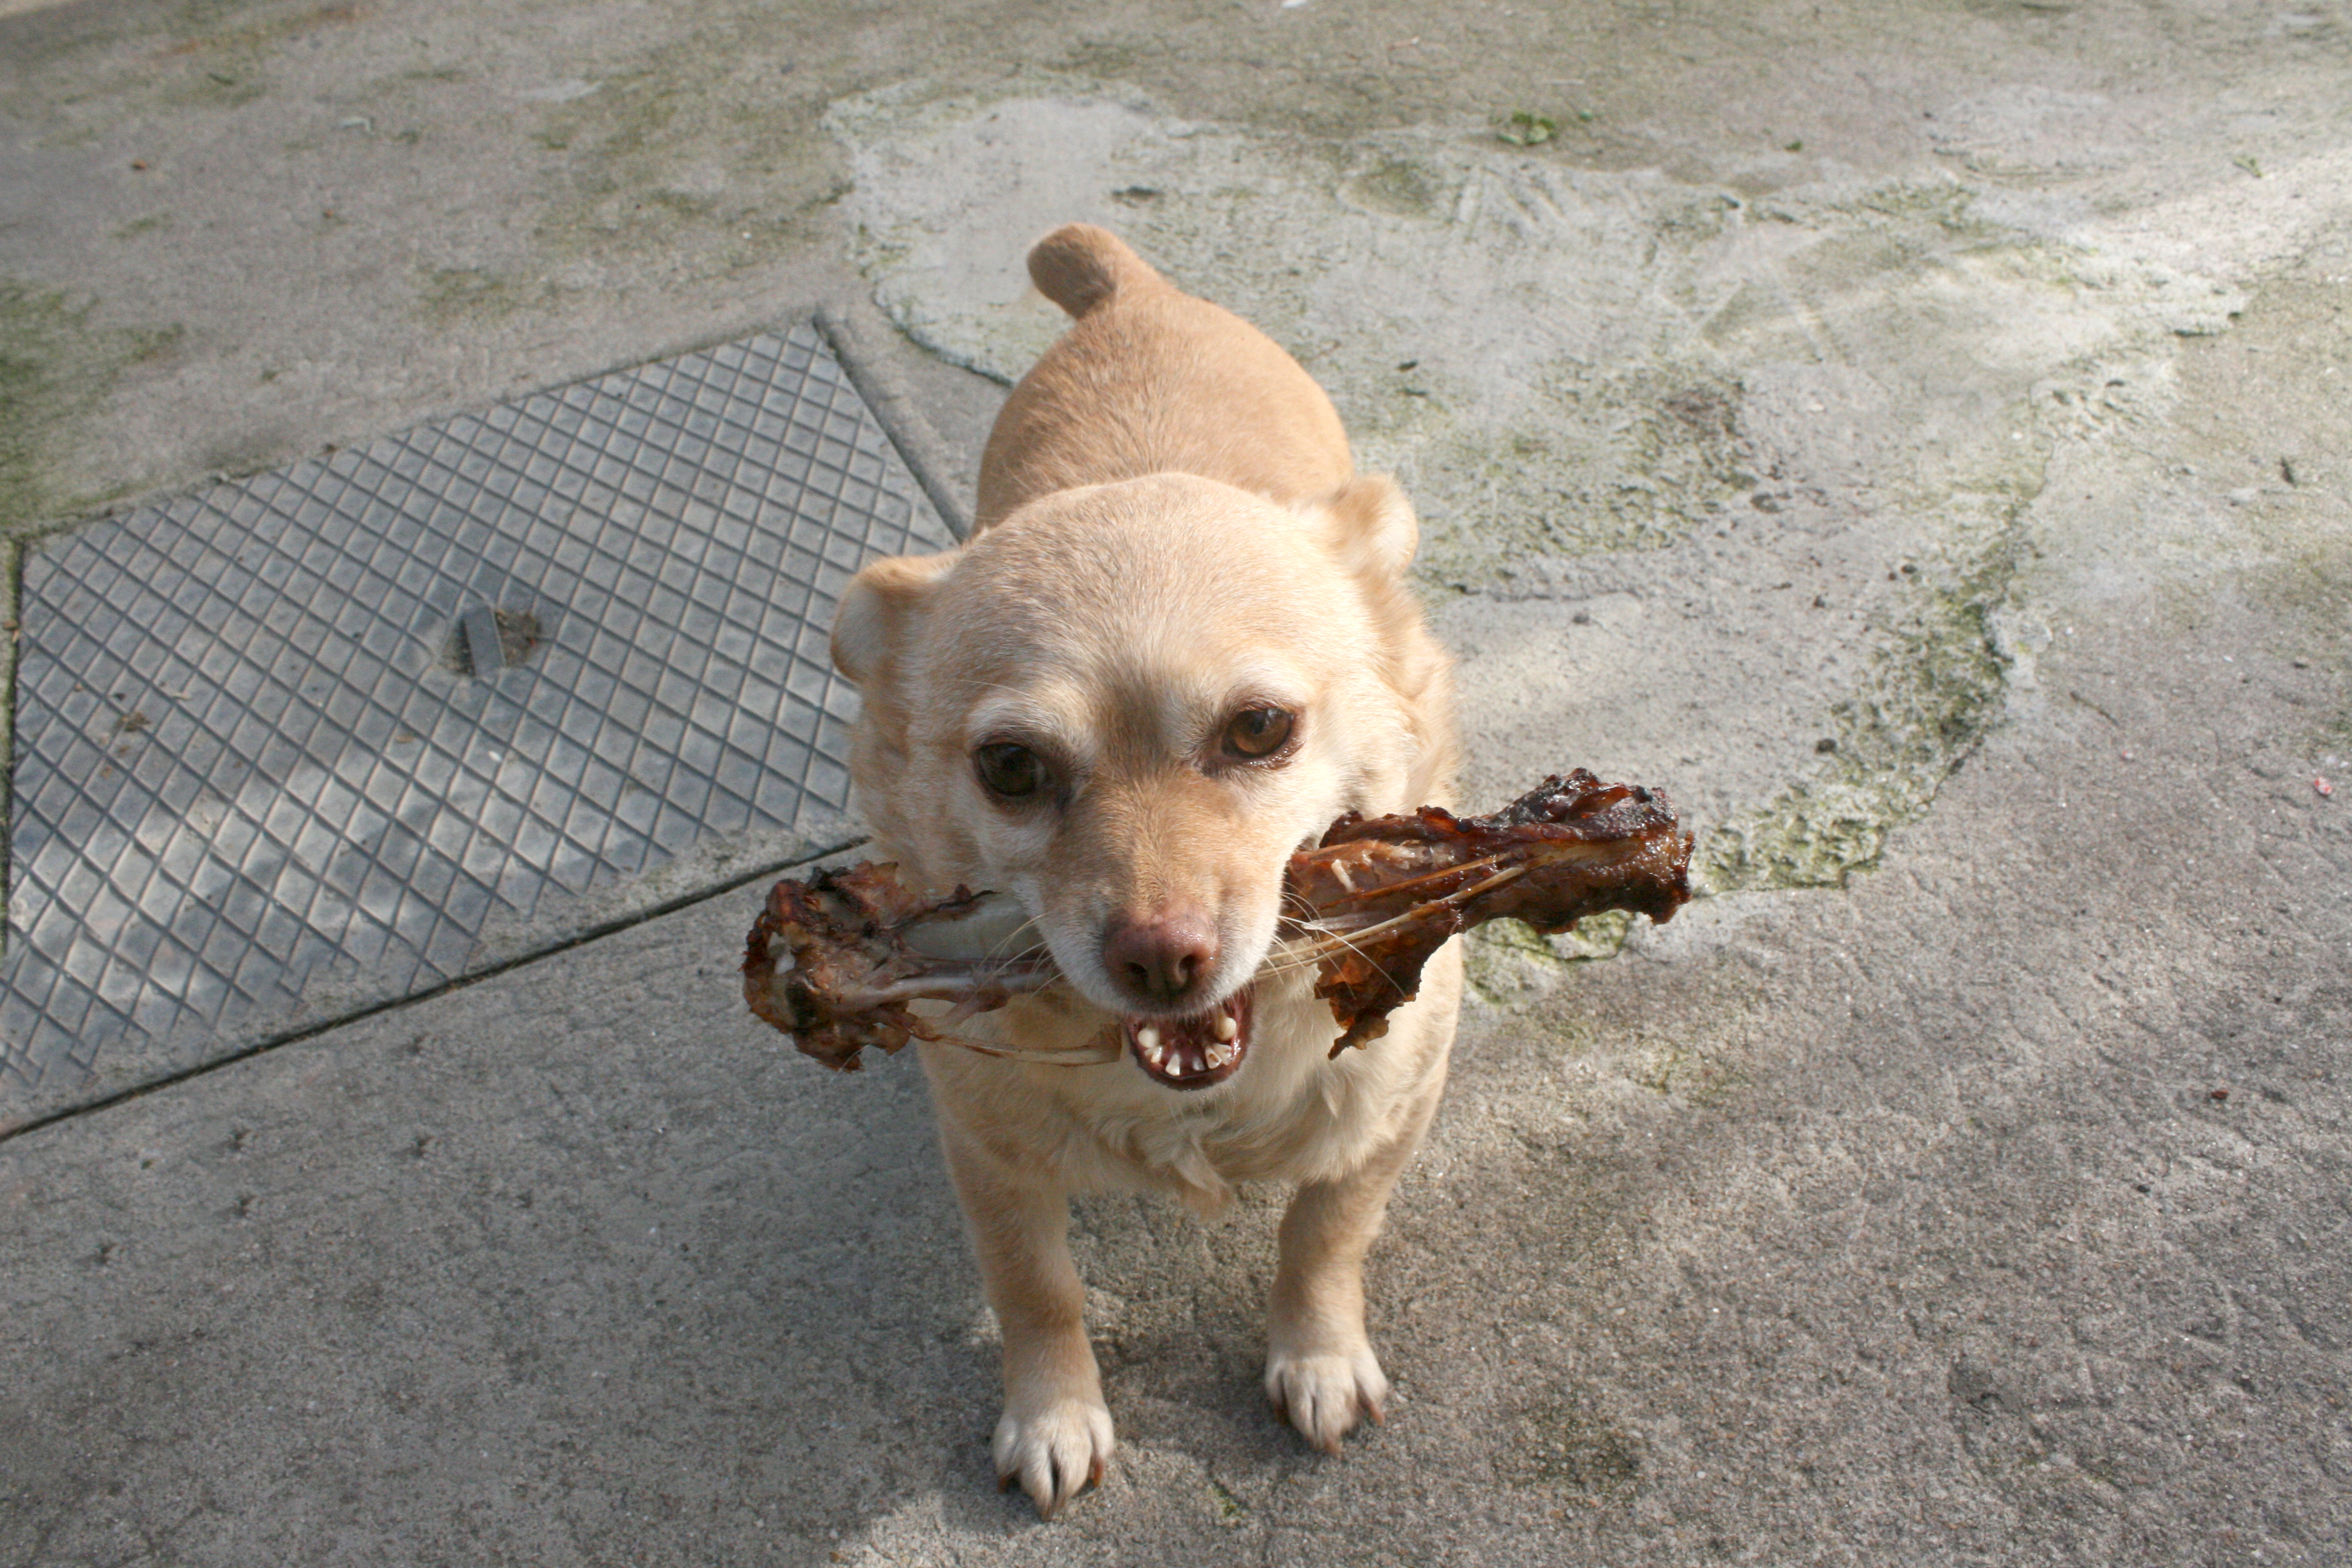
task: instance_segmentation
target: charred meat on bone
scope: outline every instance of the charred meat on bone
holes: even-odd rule
[[[1317,994],[1329,1002],[1339,1032],[1331,1054],[1381,1037],[1390,1012],[1415,995],[1423,965],[1451,936],[1491,919],[1514,918],[1542,932],[1566,931],[1589,914],[1622,909],[1663,923],[1689,898],[1688,866],[1693,842],[1663,795],[1578,771],[1554,776],[1497,813],[1464,818],[1438,807],[1367,820],[1350,812],[1286,866],[1284,904],[1296,935],[1283,952],[1318,960]],[[964,1020],[1060,978],[1017,902],[1006,895],[959,889],[946,900],[923,900],[898,881],[893,866],[866,864],[777,882],[747,940],[742,978],[751,1011],[793,1037],[802,1051],[837,1069],[855,1069],[866,1045],[892,1053],[917,1037],[1018,1058],[1046,1055],[973,1041],[954,1032]],[[950,1005],[940,1016],[913,1011],[920,1000]],[[1070,1061],[1115,1060],[1115,1053],[1059,1054]]]

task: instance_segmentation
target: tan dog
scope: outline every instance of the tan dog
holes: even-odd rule
[[[1388,479],[1354,477],[1344,429],[1326,395],[1290,357],[1240,318],[1176,290],[1108,231],[1073,224],[1031,251],[1033,279],[1076,320],[1011,395],[987,444],[973,541],[946,554],[875,562],[850,586],[834,632],[834,659],[864,696],[852,766],[879,853],[932,894],[964,885],[1015,893],[1035,918],[1067,983],[974,1023],[1033,1051],[1123,1042],[1118,1059],[1089,1067],[1010,1062],[945,1046],[922,1048],[946,1153],[1003,1337],[1005,1409],[994,1438],[995,1464],[1048,1514],[1102,1473],[1114,1443],[1066,1241],[1066,1194],[1111,1187],[1165,1191],[1213,1213],[1244,1180],[1294,1182],[1270,1309],[1265,1389],[1307,1440],[1328,1451],[1365,1415],[1378,1421],[1388,1385],[1364,1331],[1360,1268],[1396,1177],[1427,1127],[1443,1087],[1461,988],[1458,949],[1442,952],[1383,1039],[1329,1061],[1337,1027],[1306,973],[1276,952],[1285,859],[1349,808],[1374,816],[1450,800],[1454,755],[1447,664],[1403,579],[1418,536],[1409,504]]]

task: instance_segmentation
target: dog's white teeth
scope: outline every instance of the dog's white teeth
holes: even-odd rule
[[[1147,1066],[1171,1078],[1182,1079],[1225,1068],[1240,1058],[1237,1019],[1220,1012],[1209,1032],[1217,1037],[1204,1041],[1187,1037],[1168,1038],[1156,1026],[1139,1025],[1133,1032],[1138,1053]]]

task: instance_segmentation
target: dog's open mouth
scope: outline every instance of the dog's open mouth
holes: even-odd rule
[[[1147,1075],[1161,1084],[1182,1089],[1202,1089],[1223,1081],[1237,1071],[1250,1043],[1252,987],[1245,986],[1217,1005],[1199,1014],[1170,1017],[1127,1017],[1121,1025],[1128,1050]]]

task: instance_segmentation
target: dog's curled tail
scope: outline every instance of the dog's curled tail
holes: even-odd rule
[[[1080,318],[1118,294],[1164,285],[1158,273],[1113,233],[1092,224],[1070,223],[1052,232],[1031,248],[1026,260],[1030,275],[1037,289],[1074,318]]]

